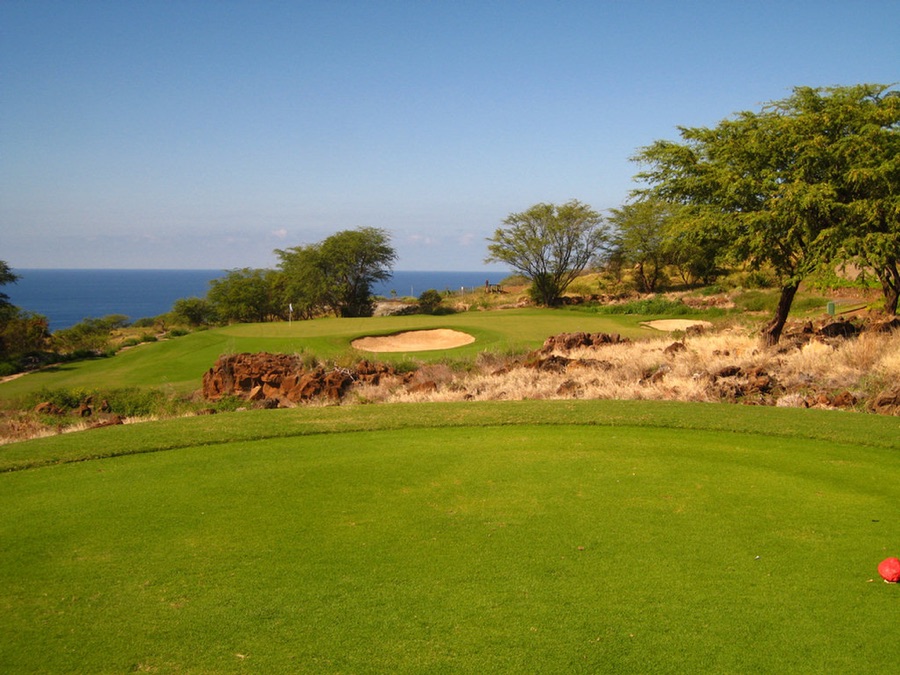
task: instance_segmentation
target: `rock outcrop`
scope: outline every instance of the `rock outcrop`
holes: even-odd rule
[[[384,377],[397,375],[394,368],[386,364],[374,364],[364,360],[358,363],[355,368],[326,368],[320,365],[308,367],[296,355],[264,353],[245,353],[222,356],[203,376],[202,395],[205,399],[214,401],[226,396],[236,396],[256,403],[264,407],[291,407],[301,402],[322,399],[336,402],[341,400],[349,388],[356,382],[379,384]]]
[[[623,338],[618,334],[596,333],[576,332],[574,333],[563,333],[547,338],[538,353],[549,354],[555,351],[565,352],[584,347],[597,347],[605,345],[627,343],[631,341],[627,338]]]

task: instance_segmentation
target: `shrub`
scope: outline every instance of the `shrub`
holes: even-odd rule
[[[430,289],[425,291],[419,296],[418,301],[421,313],[428,314],[432,314],[441,303],[443,298],[437,290],[433,289]]]
[[[741,292],[735,296],[734,301],[736,307],[740,310],[750,312],[773,312],[778,302],[776,295],[771,292],[766,292],[757,290]]]
[[[601,314],[647,315],[684,315],[696,313],[697,311],[684,304],[681,300],[671,300],[659,295],[623,303],[600,305],[592,307],[592,311]]]
[[[137,320],[132,323],[132,327],[139,328],[148,328],[152,327],[156,325],[157,319],[150,317],[145,317]]]
[[[745,280],[745,286],[749,288],[758,288],[756,289],[773,288],[776,284],[776,280],[768,272],[761,270],[755,270],[748,273]]]

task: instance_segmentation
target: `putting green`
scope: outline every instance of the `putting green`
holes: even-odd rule
[[[895,629],[899,587],[872,580],[877,563],[900,546],[900,457],[895,450],[821,440],[716,430],[530,423],[514,426],[390,429],[238,441],[1,474],[0,601],[4,609],[0,661],[8,672],[121,672],[129,670],[197,672],[522,671],[559,672],[889,672],[900,658]]]

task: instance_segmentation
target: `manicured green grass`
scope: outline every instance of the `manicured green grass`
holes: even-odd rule
[[[355,357],[382,361],[470,359],[482,351],[524,351],[539,347],[549,335],[569,331],[607,332],[636,337],[652,333],[638,324],[648,317],[600,317],[567,310],[526,309],[488,312],[469,312],[445,316],[418,316],[356,319],[322,319],[289,323],[243,324],[194,333],[171,340],[143,344],[108,358],[71,363],[0,384],[0,401],[13,399],[42,388],[92,388],[142,386],[159,387],[172,392],[189,392],[199,388],[203,374],[221,354],[262,351],[311,354],[322,359],[344,358],[353,352],[351,342],[358,337],[432,328],[451,328],[467,332],[477,337],[473,344],[451,350],[390,354],[355,353]]]
[[[0,474],[0,600],[5,622],[0,635],[0,670],[12,672],[893,672],[900,657],[895,627],[900,588],[877,581],[875,566],[900,547],[900,419],[857,414],[719,405],[588,401],[339,407],[249,412],[103,429],[0,447],[6,473]]]

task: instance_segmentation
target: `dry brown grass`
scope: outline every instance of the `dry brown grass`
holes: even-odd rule
[[[529,366],[527,360],[507,361],[485,354],[472,371],[463,373],[432,366],[418,372],[414,383],[433,382],[433,388],[395,383],[388,386],[359,388],[356,394],[368,402],[407,402],[480,400],[563,399],[572,398],[701,401],[737,401],[773,405],[831,406],[835,395],[846,392],[861,408],[869,398],[900,380],[900,331],[885,334],[867,333],[851,339],[824,339],[814,337],[803,343],[764,347],[758,337],[740,328],[684,338],[676,349],[670,336],[630,343],[606,345],[549,354],[566,359],[564,366],[550,370]]]

